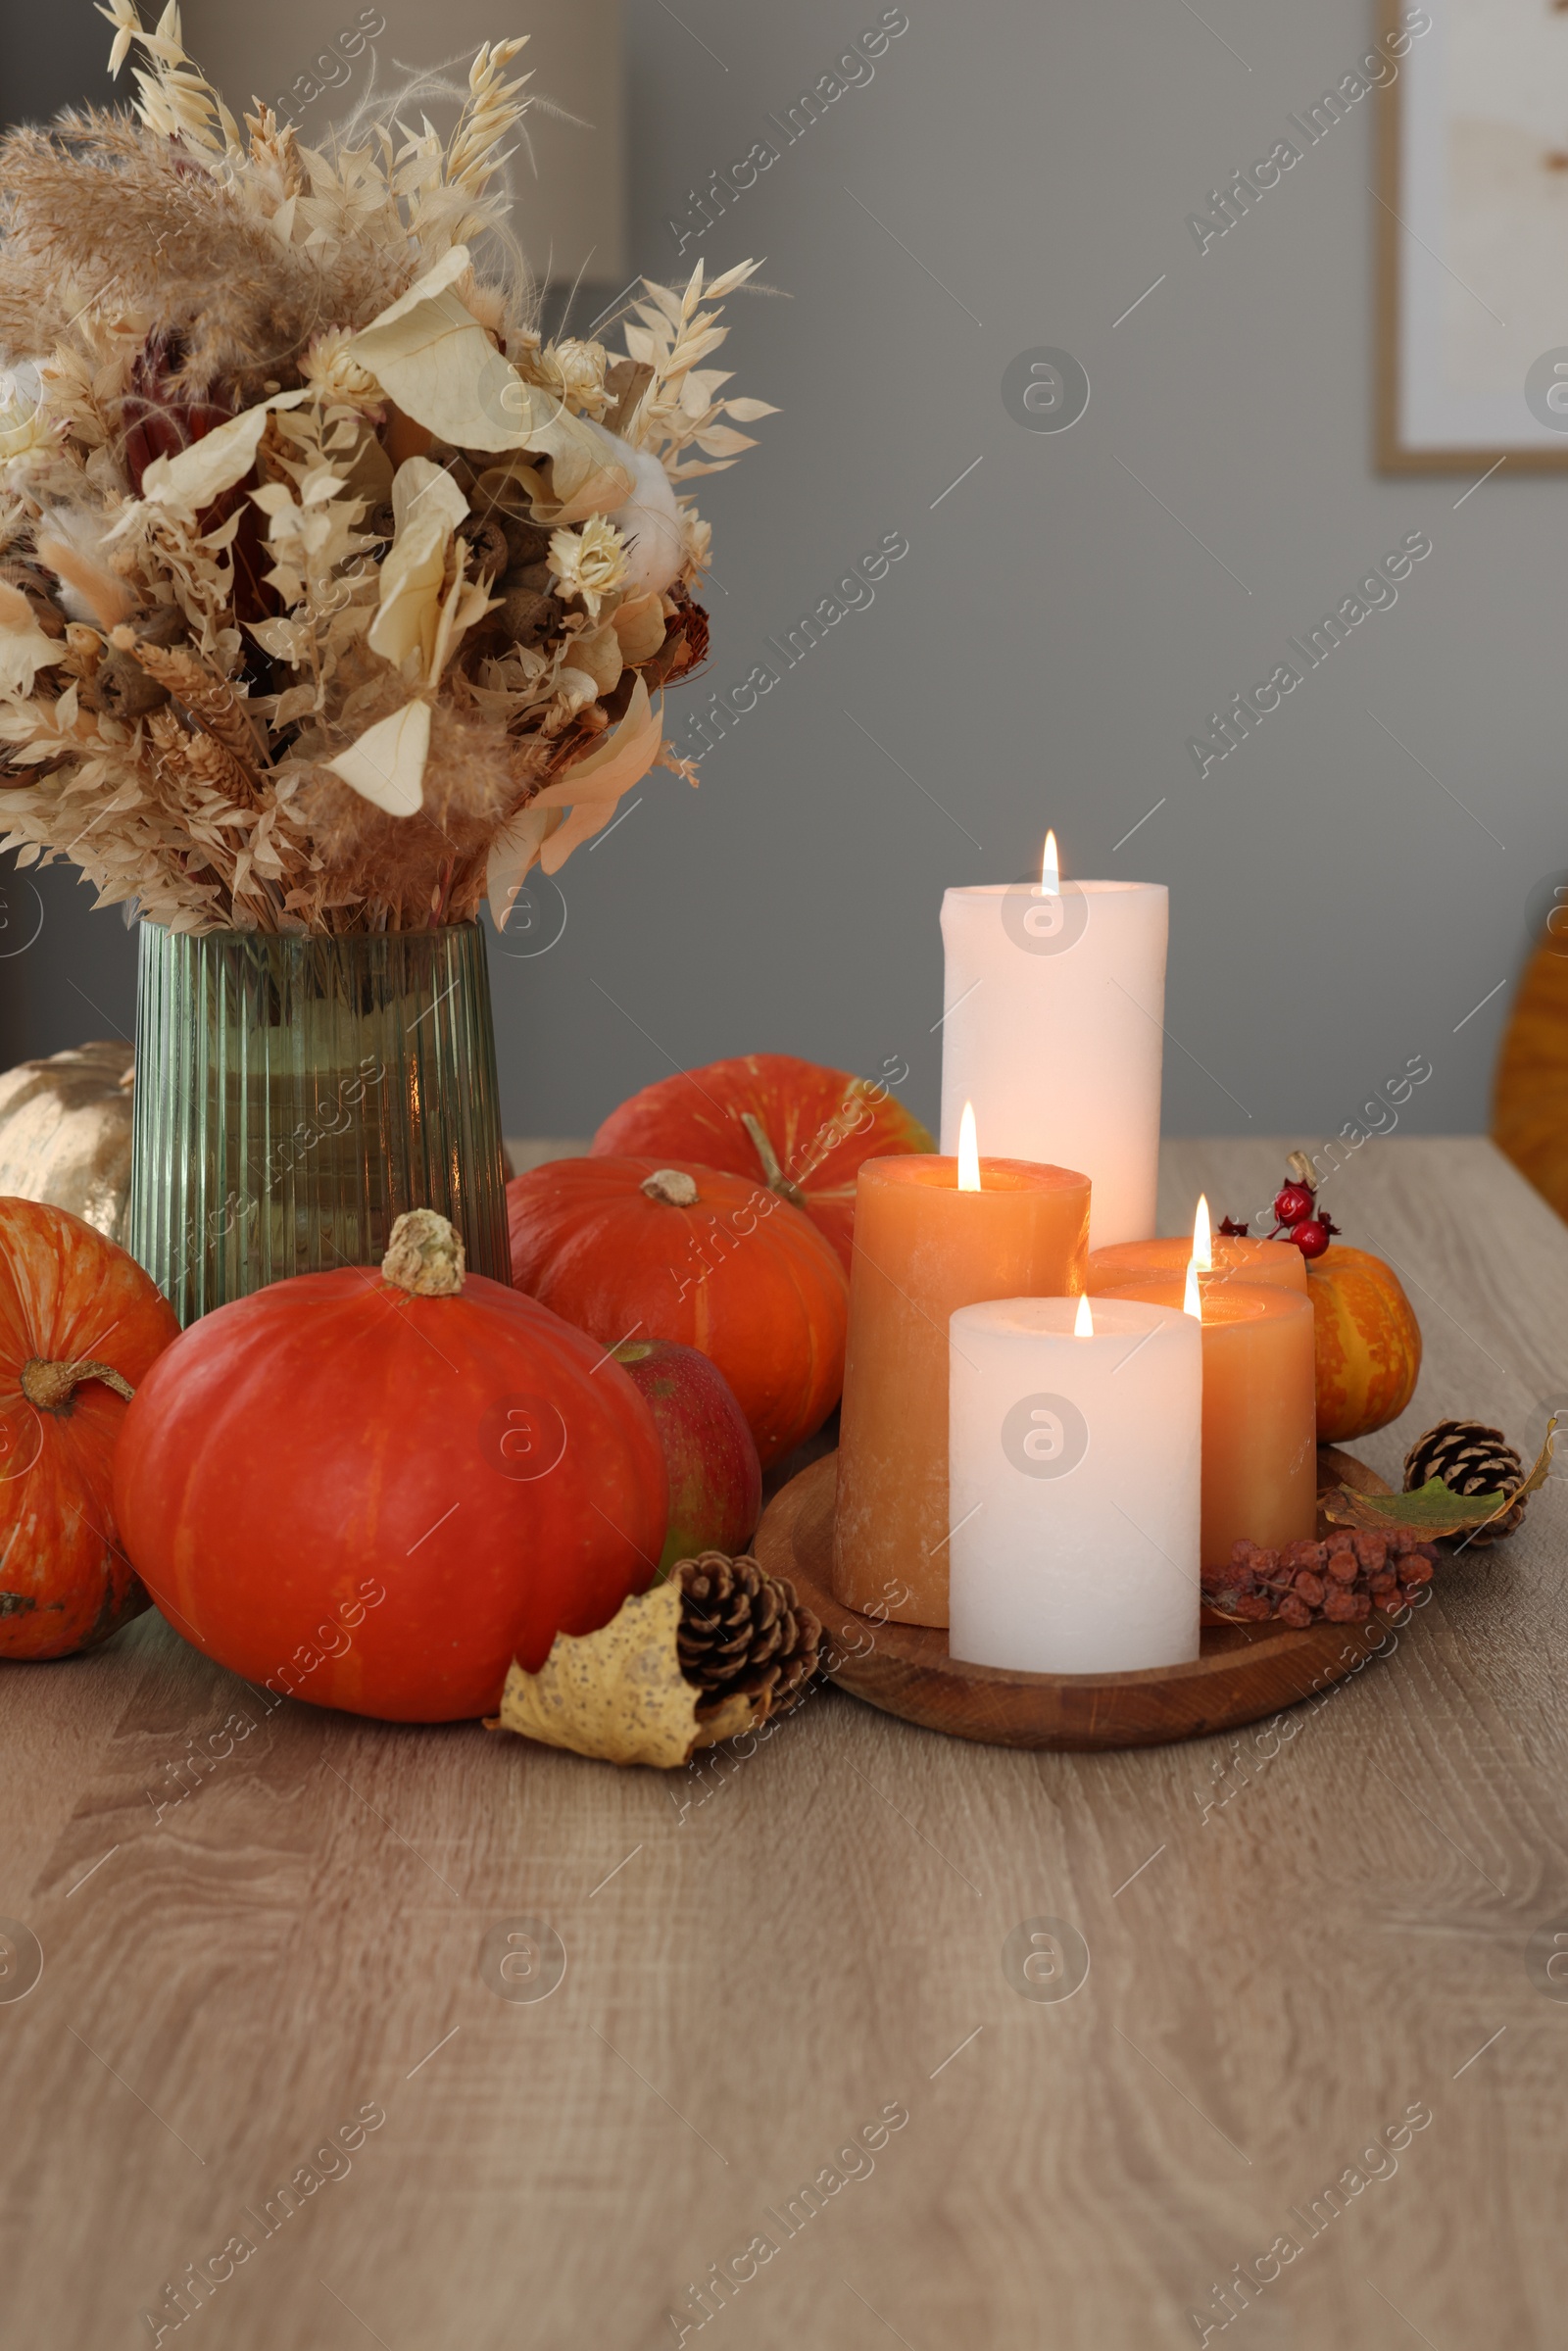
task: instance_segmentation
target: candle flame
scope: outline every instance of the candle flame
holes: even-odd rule
[[[976,1125],[972,1102],[966,1102],[962,1112],[957,1152],[957,1187],[958,1191],[977,1192],[982,1189],[980,1172]]]
[[[1048,830],[1044,846],[1041,880],[1042,895],[1059,896],[1059,863],[1056,840],[1054,830]]]
[[[1183,1311],[1202,1323],[1201,1299],[1198,1276],[1199,1270],[1196,1259],[1191,1259],[1188,1264],[1183,1304]]]
[[[1192,1262],[1200,1271],[1212,1271],[1213,1260],[1210,1214],[1205,1195],[1200,1195],[1195,1217]]]
[[[1095,1334],[1089,1296],[1086,1292],[1080,1296],[1074,1327],[1074,1336],[1092,1338]]]

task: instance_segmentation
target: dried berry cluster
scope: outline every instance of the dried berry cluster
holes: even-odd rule
[[[1202,1572],[1202,1598],[1213,1613],[1239,1621],[1276,1621],[1299,1630],[1316,1622],[1356,1623],[1373,1612],[1409,1604],[1418,1590],[1433,1578],[1436,1547],[1407,1533],[1335,1531],[1325,1542],[1298,1540],[1277,1550],[1241,1539],[1234,1545],[1231,1561]]]

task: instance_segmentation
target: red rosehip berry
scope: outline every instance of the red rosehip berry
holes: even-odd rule
[[[1289,1237],[1300,1250],[1303,1256],[1309,1260],[1319,1257],[1327,1250],[1330,1243],[1330,1235],[1323,1222],[1308,1216],[1296,1224]]]
[[[1284,1187],[1276,1197],[1274,1203],[1276,1218],[1282,1224],[1293,1227],[1313,1216],[1315,1202],[1313,1193],[1305,1184],[1292,1183]]]

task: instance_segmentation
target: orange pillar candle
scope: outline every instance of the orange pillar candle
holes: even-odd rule
[[[1194,1249],[1190,1238],[1164,1237],[1102,1248],[1089,1253],[1086,1287],[1090,1295],[1102,1295],[1143,1280],[1183,1280]],[[1307,1293],[1306,1262],[1298,1247],[1291,1241],[1216,1235],[1211,1241],[1213,1276],[1280,1287],[1303,1296]]]
[[[1195,1276],[1202,1332],[1201,1566],[1207,1568],[1228,1562],[1235,1542],[1243,1536],[1268,1547],[1314,1536],[1316,1524],[1316,1404],[1314,1316],[1310,1298],[1276,1285],[1241,1282],[1217,1272]],[[1146,1279],[1103,1295],[1193,1310],[1185,1280]]]
[[[858,1173],[835,1527],[833,1589],[842,1603],[932,1627],[948,1625],[949,1319],[959,1306],[1001,1298],[1080,1294],[1084,1287],[1091,1186],[1087,1176],[1051,1165],[988,1156],[966,1170],[971,1185],[959,1189],[960,1160],[947,1155],[902,1155],[866,1160]]]

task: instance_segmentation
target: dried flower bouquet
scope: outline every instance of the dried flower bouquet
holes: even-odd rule
[[[751,275],[748,262],[705,288],[701,264],[683,295],[647,281],[619,357],[589,340],[542,340],[535,296],[505,225],[504,140],[528,104],[513,39],[480,50],[453,135],[363,113],[321,149],[307,148],[264,107],[240,128],[182,49],[176,6],[146,31],[131,0],[110,0],[115,73],[139,45],[135,115],[85,110],[0,140],[0,819],[21,863],[69,857],[114,902],[179,931],[416,929],[471,917],[486,892],[500,922],[534,860],[554,872],[656,760],[695,779],[663,744],[659,692],[703,660],[708,620],[694,594],[710,539],[685,486],[754,444],[733,427],[773,412],[760,402],[720,396],[728,376],[703,366],[724,337],[712,304]],[[475,246],[500,258],[481,275]]]

